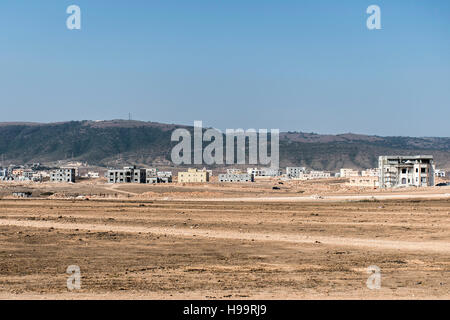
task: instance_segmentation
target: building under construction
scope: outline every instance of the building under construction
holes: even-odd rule
[[[413,186],[421,187],[428,186],[434,186],[434,181],[433,156],[427,155],[423,156],[420,155],[416,156],[379,156],[379,186],[382,188],[402,187]]]

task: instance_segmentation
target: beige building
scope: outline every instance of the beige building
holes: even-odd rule
[[[359,171],[352,169],[347,168],[344,168],[340,169],[340,177],[343,178],[347,178],[355,176],[359,176]]]
[[[380,170],[378,169],[380,168],[375,168],[371,169],[368,169],[364,170],[361,172],[361,176],[374,176],[379,177]]]
[[[205,170],[192,169],[188,169],[188,171],[186,172],[179,172],[178,175],[178,183],[204,183],[209,181],[209,172]]]

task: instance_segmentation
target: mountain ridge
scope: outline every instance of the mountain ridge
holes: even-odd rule
[[[170,141],[172,131],[178,128],[193,130],[192,126],[132,120],[105,120],[99,121],[86,120],[49,123],[15,122],[0,122],[0,160],[10,163],[49,162],[68,159],[88,162],[92,164],[104,166],[116,166],[124,164],[157,165],[171,165],[170,156],[171,148],[178,143]],[[312,169],[334,171],[344,167],[359,169],[377,166],[378,155],[398,155],[429,154],[433,155],[438,168],[450,169],[450,137],[416,137],[394,136],[388,137],[350,133],[332,135],[289,131],[280,133],[280,166],[305,166]]]

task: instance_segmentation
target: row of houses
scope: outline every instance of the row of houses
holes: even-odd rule
[[[334,177],[348,178],[350,186],[389,188],[411,186],[434,186],[436,177],[445,177],[446,172],[435,168],[433,156],[423,155],[416,156],[380,156],[378,168],[367,169],[360,172],[349,168],[342,168]],[[330,172],[324,171],[309,170],[305,167],[287,167],[285,175],[279,168],[249,168],[245,171],[238,169],[227,169],[226,173],[219,175],[217,181],[225,183],[246,182],[253,182],[257,179],[274,178],[297,180],[329,179],[333,176]],[[106,176],[108,183],[143,183],[147,184],[172,183],[172,171],[160,171],[155,168],[138,169],[134,166],[129,166],[122,169],[107,170]],[[53,182],[63,182],[74,183],[77,175],[76,168],[63,167],[55,170],[38,172],[28,168],[14,168],[0,169],[0,180],[9,181],[41,181],[45,175]],[[185,171],[178,172],[178,183],[202,183],[209,182],[213,171],[205,169],[189,169]],[[98,173],[89,172],[87,176],[98,178]]]
[[[27,181],[40,182],[44,179],[42,173],[34,171],[30,169],[17,169],[7,168],[3,168],[1,169],[0,170],[0,181],[13,181],[22,182]]]
[[[54,170],[37,170],[22,168],[9,168],[7,169],[0,169],[0,181],[13,182],[24,182],[28,181],[35,182],[40,182],[44,181],[44,178],[48,179],[53,182],[75,182],[75,168],[62,168]]]

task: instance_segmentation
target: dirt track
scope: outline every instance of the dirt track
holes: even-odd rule
[[[256,233],[216,230],[197,230],[170,228],[140,227],[136,226],[122,226],[98,224],[76,223],[62,223],[47,221],[23,221],[6,219],[0,221],[0,226],[14,226],[35,228],[72,230],[76,229],[81,230],[88,230],[96,232],[143,233],[181,237],[186,238],[196,237],[229,240],[242,240],[263,241],[268,242],[275,241],[301,244],[302,243],[314,243],[319,242],[326,245],[356,247],[364,247],[375,250],[404,250],[432,252],[450,254],[450,247],[448,242],[442,241],[433,241],[423,242],[378,240],[342,237],[331,237],[317,236]]]
[[[245,202],[125,201],[25,200],[0,200],[0,298],[151,298],[155,299],[246,298],[278,299],[309,298],[450,298],[450,199],[391,200],[286,202]],[[67,290],[65,269],[72,264],[79,265],[82,272],[82,289],[73,293]],[[378,265],[382,271],[382,290],[369,290],[365,285],[368,275],[366,270],[369,265]]]

